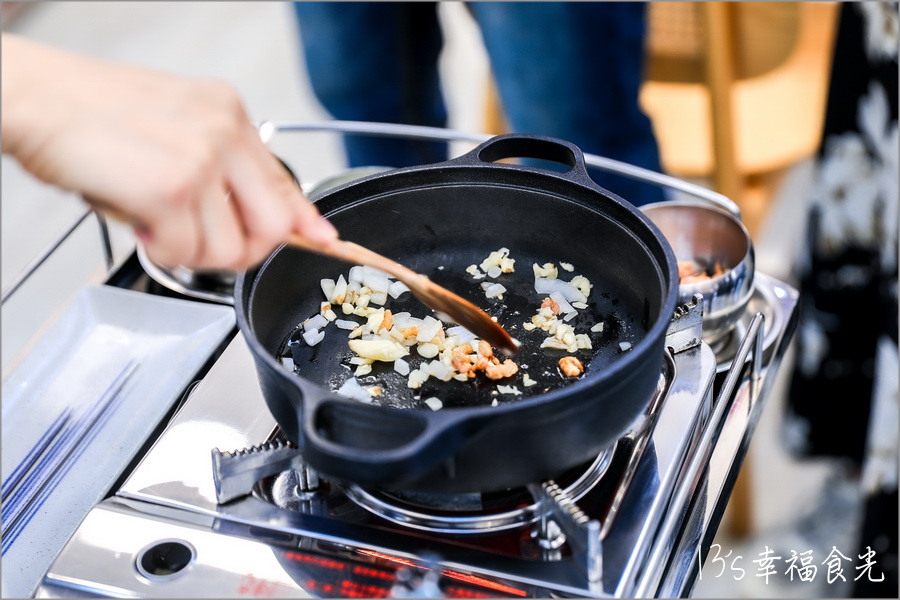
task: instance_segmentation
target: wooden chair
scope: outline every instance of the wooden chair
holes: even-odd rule
[[[648,11],[647,76],[641,95],[642,108],[653,118],[665,170],[677,176],[712,179],[714,189],[736,201],[743,208],[752,233],[755,218],[766,208],[750,205],[746,194],[756,176],[780,170],[814,154],[820,141],[838,5],[833,3],[815,2],[652,2]]]

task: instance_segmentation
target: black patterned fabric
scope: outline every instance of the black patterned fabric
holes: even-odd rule
[[[876,553],[875,578],[884,573],[884,581],[867,581],[868,576],[855,582],[855,594],[870,597],[897,597],[898,290],[898,153],[898,3],[862,2],[842,3],[822,143],[817,159],[807,245],[800,278],[801,308],[797,339],[797,360],[790,387],[785,435],[790,447],[798,456],[831,456],[847,458],[856,468],[866,499],[859,555],[871,547]]]

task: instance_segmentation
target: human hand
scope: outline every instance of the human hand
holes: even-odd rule
[[[338,234],[305,197],[261,141],[233,87],[217,81],[191,79],[145,69],[114,64],[55,50],[3,33],[2,54],[2,149],[16,157],[29,172],[45,181],[79,193],[95,207],[132,223],[151,260],[166,266],[243,269],[262,260],[293,231],[319,246],[328,244]]]

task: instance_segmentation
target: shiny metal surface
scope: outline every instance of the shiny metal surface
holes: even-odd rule
[[[350,484],[344,488],[349,497],[368,510],[377,515],[405,526],[428,531],[443,533],[476,533],[488,531],[494,532],[517,527],[538,520],[540,510],[537,502],[513,509],[495,512],[488,510],[478,510],[469,514],[463,513],[453,514],[453,511],[427,512],[399,504],[379,493],[366,490],[354,484]],[[578,500],[591,489],[607,470],[613,457],[615,445],[598,456],[579,478],[564,488],[563,492],[574,500]]]
[[[752,241],[748,232],[741,222],[725,211],[692,201],[677,201],[652,204],[641,207],[642,212],[659,228],[670,244],[678,261],[689,261],[696,260],[703,264],[721,263],[726,273],[707,280],[679,285],[679,303],[688,302],[696,294],[702,294],[704,299],[704,340],[711,344],[728,333],[745,312],[746,307],[753,293],[753,283],[755,272],[755,259]]]
[[[278,597],[315,597],[300,588],[265,542],[224,536],[208,528],[172,521],[163,517],[149,519],[144,515],[115,504],[107,503],[89,514],[74,540],[83,551],[62,554],[46,580],[46,585],[73,590],[83,597],[87,594],[120,597],[178,597],[182,598],[255,596]],[[148,578],[138,570],[136,559],[160,541],[185,541],[195,550],[195,556],[184,569],[167,576]],[[92,531],[117,532],[116,541],[98,538]],[[95,576],[99,567],[107,574],[100,583]],[[41,596],[49,596],[52,588],[45,587]]]
[[[701,472],[693,493],[693,501],[686,530],[672,547],[661,582],[657,585],[644,585],[647,594],[665,597],[688,596],[695,582],[699,566],[698,555],[704,559],[722,518],[736,478],[769,395],[788,345],[796,328],[798,293],[794,288],[767,276],[764,283],[775,303],[767,309],[781,325],[777,330],[774,343],[767,348],[766,336],[759,337],[764,328],[762,322],[754,335],[745,335],[742,342],[751,354],[756,353],[763,359],[741,369],[732,369],[727,373],[736,380],[730,394],[724,393],[730,382],[728,377],[716,401],[717,405],[730,403],[730,409],[725,411],[716,443],[710,448],[698,447],[698,452],[708,453],[709,457]],[[708,428],[716,427],[715,419],[711,419]],[[761,343],[764,349],[761,353],[757,352]]]
[[[688,303],[676,307],[673,318],[667,330],[666,339],[666,345],[672,352],[677,353],[699,345],[702,339],[703,319],[703,298],[701,294],[695,294]]]
[[[788,292],[780,282],[763,273],[757,272],[754,278],[754,290],[745,312],[737,322],[731,332],[711,345],[718,361],[717,371],[722,374],[729,370],[740,343],[746,336],[749,324],[755,314],[760,313],[765,316],[763,347],[767,359],[775,347],[775,343],[779,338],[787,325],[786,320],[790,315],[790,311],[782,310],[783,298]]]
[[[216,490],[216,495],[218,503],[225,503],[251,493],[255,484],[265,477],[273,476],[283,471],[305,468],[305,462],[298,448],[291,442],[284,442],[277,440],[235,451],[220,451],[217,447],[210,450],[213,467],[213,478]]]
[[[697,438],[711,399],[716,360],[710,348],[704,344],[674,355],[671,362],[676,375],[661,407],[643,461],[623,502],[603,518],[615,521],[606,536],[602,581],[591,586],[580,563],[574,558],[545,562],[496,554],[488,545],[464,544],[436,535],[410,535],[410,531],[369,514],[326,482],[319,496],[298,504],[300,510],[288,511],[252,495],[221,505],[216,502],[209,451],[214,447],[238,448],[269,437],[274,427],[257,386],[249,351],[239,334],[113,499],[102,504],[96,511],[111,503],[138,508],[147,520],[167,519],[232,535],[268,538],[272,543],[298,536],[392,556],[415,557],[426,551],[440,555],[442,565],[487,577],[497,577],[583,597],[615,593],[627,563],[640,563],[656,543],[653,534],[666,511],[680,471]],[[48,580],[56,586],[72,577],[73,556],[96,551],[83,543],[116,545],[117,530],[94,529],[87,521],[51,570]],[[77,570],[79,581],[96,580],[100,589],[122,575],[110,573],[111,565],[97,559],[89,574]],[[593,520],[597,508],[586,498],[577,504]],[[165,590],[155,589],[155,595],[168,595]],[[645,419],[634,425],[640,430]]]
[[[233,305],[233,291],[236,275],[235,271],[221,270],[199,271],[180,266],[171,268],[162,266],[149,259],[142,244],[137,242],[136,251],[140,263],[143,268],[152,279],[161,285],[180,294],[193,298],[224,304]]]
[[[603,574],[601,525],[598,520],[592,519],[577,506],[576,499],[551,480],[540,485],[530,484],[529,489],[536,498],[542,522],[541,530],[546,530],[547,517],[551,517],[558,526],[572,550],[573,555],[586,576],[588,588],[592,590],[599,590]]]
[[[378,136],[451,142],[455,141],[480,143],[494,137],[488,134],[465,132],[433,127],[388,123],[349,121],[333,121],[311,122],[281,121],[268,123],[270,127],[274,127],[276,135],[293,132],[318,131],[363,134]],[[640,181],[685,193],[705,200],[740,218],[740,209],[732,200],[716,192],[667,175],[608,158],[586,153],[583,158],[588,166],[619,174]]]

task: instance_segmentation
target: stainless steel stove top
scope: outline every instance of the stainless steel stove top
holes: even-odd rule
[[[438,595],[462,597],[677,595],[690,592],[699,555],[707,550],[793,326],[796,291],[759,273],[754,313],[746,318],[744,342],[716,355],[691,324],[691,312],[673,322],[657,389],[644,414],[610,452],[582,470],[499,497],[458,499],[453,508],[423,506],[421,501],[378,490],[365,490],[321,477],[310,483],[298,453],[290,470],[267,477],[220,504],[214,479],[213,450],[238,450],[271,441],[277,427],[262,398],[249,350],[240,334],[233,340],[120,489],[92,510],[45,577],[38,596],[101,595],[170,597],[221,596],[421,597]],[[725,360],[738,366],[722,370]]]

